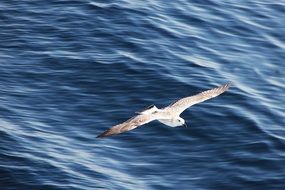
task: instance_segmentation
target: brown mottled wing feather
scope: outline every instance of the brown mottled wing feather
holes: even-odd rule
[[[196,95],[183,98],[173,103],[164,109],[170,110],[169,111],[178,115],[180,115],[182,112],[188,108],[193,105],[204,101],[215,97],[221,94],[227,90],[230,86],[230,83],[225,84],[225,85],[202,92]]]
[[[124,132],[129,131],[154,120],[158,118],[154,115],[138,115],[128,120],[123,123],[116,125],[102,133],[103,134],[98,135],[97,138],[101,138],[106,137],[113,135],[119,134]]]

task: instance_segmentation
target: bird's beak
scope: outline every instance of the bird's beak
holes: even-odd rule
[[[185,123],[182,125],[185,127],[187,127],[187,124]]]

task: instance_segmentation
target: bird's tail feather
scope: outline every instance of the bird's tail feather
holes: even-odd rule
[[[138,112],[134,112],[140,115],[148,114],[155,113],[153,112],[158,111],[158,109],[155,105],[151,105],[146,108]]]

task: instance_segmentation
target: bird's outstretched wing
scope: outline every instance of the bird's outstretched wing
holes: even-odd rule
[[[106,137],[113,135],[119,134],[124,132],[132,130],[142,125],[150,122],[159,118],[159,114],[148,114],[146,115],[138,115],[128,120],[123,123],[116,125],[102,133],[103,134],[98,135],[97,138],[101,138]]]
[[[230,83],[225,84],[225,85],[202,92],[196,95],[183,98],[173,103],[165,108],[164,109],[174,114],[180,115],[182,112],[188,108],[193,105],[204,101],[215,97],[221,94],[227,90],[230,86]]]

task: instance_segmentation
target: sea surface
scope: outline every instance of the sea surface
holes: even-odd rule
[[[26,0],[19,1],[2,0],[0,4],[0,190],[7,190],[91,190],[95,189],[138,190],[165,190],[169,189],[190,190],[285,190],[285,0],[257,0],[178,0],[174,1],[156,0]],[[134,116],[136,112],[152,104],[161,108],[180,98],[198,93],[224,84],[230,81],[232,85],[228,91],[218,97],[194,106],[184,112],[182,116],[188,124],[188,128],[182,127],[172,128],[155,121],[133,130],[110,138],[96,139],[97,135],[109,128]]]

